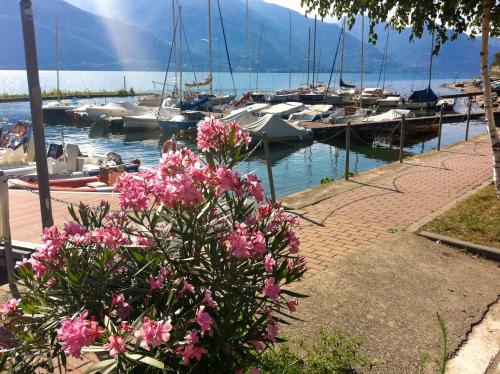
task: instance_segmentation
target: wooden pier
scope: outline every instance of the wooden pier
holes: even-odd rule
[[[401,119],[397,119],[378,122],[365,122],[361,119],[354,119],[350,123],[351,127],[360,132],[391,132],[399,126]],[[315,138],[320,138],[337,134],[342,137],[343,130],[347,127],[347,123],[339,124],[335,124],[320,122],[305,122],[300,122],[304,127],[313,131]],[[419,132],[425,132],[426,128],[430,132],[437,131],[439,124],[440,115],[438,114],[433,116],[426,116],[406,118],[406,129],[410,131],[415,130]],[[467,113],[452,113],[443,115],[443,123],[453,123],[466,121],[467,117]],[[484,118],[485,112],[472,112],[469,119],[474,120]],[[500,112],[495,112],[495,119],[498,124],[500,120]]]

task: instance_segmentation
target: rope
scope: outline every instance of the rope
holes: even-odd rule
[[[328,141],[337,137],[341,134],[347,129],[345,128],[341,129],[340,131],[333,135],[327,138],[321,140],[321,142],[328,142]]]
[[[356,138],[357,139],[361,142],[368,145],[373,146],[373,140],[371,143],[364,140],[359,136],[352,126],[351,127],[351,134],[353,134]]]
[[[256,152],[257,149],[263,144],[263,140],[261,139],[255,146],[252,150],[246,153],[239,162],[245,161]]]

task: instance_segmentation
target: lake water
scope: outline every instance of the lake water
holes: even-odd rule
[[[316,142],[296,146],[280,145],[272,145],[271,150],[276,191],[278,196],[285,196],[320,184],[321,178],[328,177],[336,180],[344,175],[345,151],[343,142]],[[163,142],[159,134],[106,134],[91,128],[79,128],[60,124],[45,126],[47,143],[77,143],[84,153],[93,152],[98,154],[113,151],[119,153],[127,161],[138,157],[144,166],[155,166],[160,158],[160,147]],[[123,75],[127,77],[128,87],[133,87],[137,91],[152,91],[152,80],[159,81],[163,79],[163,73],[145,72],[65,72],[61,76],[62,89],[80,90],[119,89],[123,83]],[[353,140],[350,159],[350,171],[359,173],[398,160],[399,149],[383,139],[369,144]],[[0,71],[0,92],[19,93],[26,92],[26,76],[24,71]],[[268,188],[266,167],[263,152],[257,152],[237,167],[243,172],[255,172],[263,181],[267,192]],[[402,76],[387,82],[390,88],[406,94],[413,89],[425,88],[427,82],[422,74],[421,76]],[[13,120],[30,118],[29,103],[23,101],[15,103],[0,103],[0,117],[7,117]],[[288,87],[288,74],[274,74],[266,73],[259,76],[259,80],[262,90],[274,90]],[[450,144],[464,139],[465,123],[443,125],[442,145]],[[425,152],[437,147],[437,139],[432,137],[425,139],[415,139],[413,144],[404,148],[407,155]],[[41,71],[40,76],[42,89],[54,89],[55,76],[54,72]],[[222,91],[231,88],[230,74],[225,73],[216,73],[214,88],[218,88],[218,80]],[[434,78],[433,88],[437,95],[454,92],[440,86],[455,78]],[[485,123],[478,121],[471,121],[470,137],[486,131]],[[248,74],[239,73],[235,75],[240,92],[246,90],[241,88],[248,84]],[[295,86],[305,81],[306,74],[293,74],[292,79]],[[366,86],[375,86],[378,76],[367,74]],[[462,103],[457,101],[456,110],[465,111]],[[320,80],[328,81],[328,74],[320,74]],[[91,102],[101,103],[104,99],[92,99]],[[346,77],[356,83],[357,76]],[[122,100],[114,97],[107,100]],[[190,148],[195,146],[187,143]]]

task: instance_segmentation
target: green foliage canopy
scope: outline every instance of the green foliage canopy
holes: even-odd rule
[[[301,0],[302,7],[309,13],[316,10],[322,18],[329,15],[338,18],[347,17],[350,30],[355,22],[355,17],[360,14],[365,14],[370,19],[369,32],[369,41],[375,45],[378,37],[375,31],[375,25],[385,22],[399,32],[411,27],[410,42],[415,38],[421,38],[426,29],[434,35],[435,43],[434,54],[438,53],[441,45],[449,39],[454,40],[462,33],[467,33],[471,39],[481,33],[481,18],[483,14],[483,2],[478,0],[350,0]],[[500,36],[500,0],[485,0],[491,3],[490,34],[493,38]]]

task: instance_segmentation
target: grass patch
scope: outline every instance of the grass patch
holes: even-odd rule
[[[262,374],[341,374],[356,373],[358,367],[372,367],[373,363],[367,358],[359,353],[361,345],[360,340],[355,337],[349,337],[338,331],[332,334],[328,333],[321,329],[319,338],[317,342],[308,344],[300,342],[299,347],[300,353],[293,349],[286,343],[279,344],[275,349],[267,352],[260,358],[259,367]]]
[[[479,244],[500,248],[500,201],[496,197],[495,187],[492,185],[481,190],[457,205],[437,219],[424,226],[423,230],[454,237]]]

